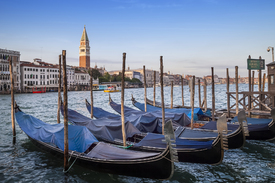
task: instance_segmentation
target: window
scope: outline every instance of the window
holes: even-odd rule
[[[36,81],[36,85],[38,85],[38,81]]]
[[[24,71],[26,71],[26,68],[24,68]]]
[[[26,73],[25,75],[25,80],[26,78]]]
[[[38,69],[36,69],[36,72],[38,72]]]
[[[27,76],[29,80],[29,75],[27,75]]]
[[[85,52],[85,49],[81,49],[81,52]]]
[[[274,75],[270,75],[270,84],[274,84]]]
[[[36,79],[38,79],[38,75],[36,75]]]

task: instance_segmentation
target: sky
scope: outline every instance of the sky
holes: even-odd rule
[[[163,56],[164,72],[175,74],[188,74],[200,77],[211,74],[211,67],[214,67],[214,73],[221,77],[226,77],[226,68],[229,68],[230,77],[235,77],[235,66],[239,66],[239,75],[247,78],[247,59],[250,54],[252,58],[258,59],[260,55],[267,64],[273,61],[271,52],[266,52],[269,46],[275,47],[275,0],[269,0],[86,0],[1,0],[0,37],[0,48],[5,49],[19,51],[21,61],[31,61],[35,58],[41,58],[46,62],[57,64],[59,54],[66,49],[67,65],[79,66],[79,53],[80,39],[85,25],[89,37],[91,54],[91,66],[105,67],[107,71],[122,69],[122,53],[126,52],[126,67],[133,69],[142,68],[144,64],[147,69],[160,70],[160,56]]]

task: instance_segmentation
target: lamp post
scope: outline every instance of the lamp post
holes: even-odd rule
[[[272,60],[274,63],[274,47],[269,46],[267,49],[267,53],[268,52],[270,51],[270,47],[272,51]]]

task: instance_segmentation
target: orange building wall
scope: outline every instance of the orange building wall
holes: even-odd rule
[[[88,56],[80,56],[79,59],[79,67],[90,67],[90,57]]]

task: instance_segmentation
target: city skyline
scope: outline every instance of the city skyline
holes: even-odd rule
[[[5,16],[0,22],[2,26],[0,33],[0,48],[4,49],[20,51],[22,61],[31,61],[35,58],[40,58],[46,62],[58,64],[58,56],[62,50],[67,50],[67,64],[78,67],[79,59],[79,42],[85,24],[90,42],[90,52],[91,66],[105,67],[108,71],[121,69],[122,59],[122,53],[126,51],[126,67],[133,69],[142,68],[143,64],[148,69],[159,70],[159,58],[163,55],[164,71],[175,74],[194,75],[200,77],[211,74],[211,67],[215,68],[215,74],[225,78],[226,68],[229,68],[230,76],[234,77],[235,65],[239,66],[239,75],[246,78],[247,74],[246,60],[249,54],[253,59],[262,56],[266,64],[271,62],[272,54],[266,50],[268,46],[275,46],[274,28],[273,22],[275,2],[271,0],[263,1],[250,0],[238,1],[198,0],[177,1],[151,0],[153,1],[125,0],[88,1],[81,2],[73,1],[38,1],[29,0],[25,1],[3,1],[2,6],[6,7],[1,10]]]

